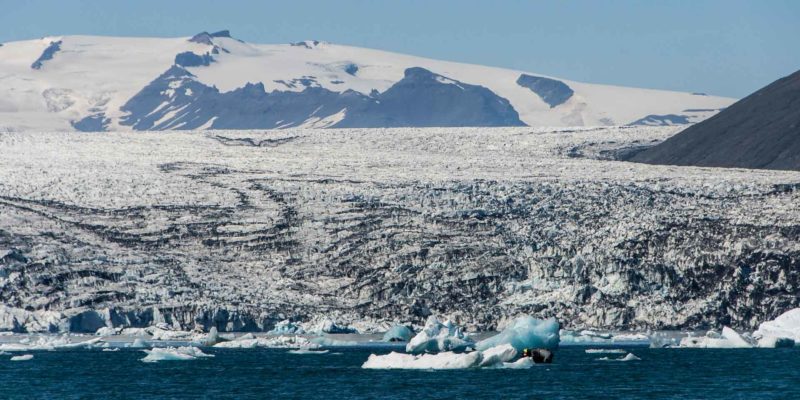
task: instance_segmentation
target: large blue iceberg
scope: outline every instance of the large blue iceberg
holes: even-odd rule
[[[559,331],[559,323],[553,318],[543,320],[527,316],[522,316],[517,318],[505,329],[500,333],[494,336],[478,342],[475,346],[476,350],[484,351],[490,348],[505,344],[509,344],[514,347],[517,351],[521,351],[526,348],[539,348],[552,350],[557,348],[560,342]]]

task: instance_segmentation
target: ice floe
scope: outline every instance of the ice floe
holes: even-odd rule
[[[10,361],[27,361],[32,359],[35,357],[31,354],[23,354],[25,355],[14,356],[10,358]]]
[[[590,354],[624,354],[628,353],[625,350],[621,349],[587,349],[586,348],[585,353]]]
[[[90,340],[77,342],[72,342],[71,338],[64,336],[40,336],[34,342],[28,338],[24,338],[17,343],[6,343],[0,344],[0,351],[18,352],[31,351],[49,351],[61,349],[92,348],[98,345],[103,340],[100,338],[94,338]]]
[[[600,361],[618,361],[622,362],[633,361],[638,361],[642,359],[638,357],[632,353],[627,353],[624,357],[618,358],[614,358],[604,357],[597,360]]]
[[[504,344],[482,351],[474,351],[466,353],[458,353],[450,351],[433,354],[428,353],[422,354],[409,354],[393,352],[385,355],[372,354],[362,366],[364,369],[460,369],[483,368],[528,368],[535,364],[530,358],[524,358],[514,361],[519,353],[511,344]]]
[[[183,361],[194,360],[199,358],[214,357],[214,355],[203,353],[199,348],[188,346],[186,347],[177,347],[155,348],[143,351],[148,354],[140,361],[147,362],[170,361]]]
[[[288,353],[300,355],[319,355],[326,354],[330,351],[326,350],[320,350],[308,348],[300,348],[302,349],[297,349],[288,351]]]
[[[464,334],[462,330],[451,321],[449,320],[442,323],[434,316],[429,316],[423,329],[415,336],[410,340],[406,347],[406,352],[414,354],[443,352],[450,351],[463,351],[475,345],[473,340]]]
[[[304,348],[315,348],[320,346],[316,343],[312,343],[309,339],[299,336],[258,337],[252,335],[238,338],[233,340],[215,344],[214,347],[219,348],[236,348],[243,349],[264,347],[262,348],[291,348],[295,349]]]

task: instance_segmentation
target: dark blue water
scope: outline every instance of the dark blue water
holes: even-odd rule
[[[800,349],[708,350],[634,348],[630,350],[643,360],[627,362],[596,361],[606,355],[586,354],[583,348],[566,348],[557,351],[555,364],[524,370],[393,371],[385,370],[364,370],[359,367],[371,352],[362,350],[333,351],[325,355],[294,355],[282,350],[253,350],[207,349],[217,357],[192,361],[144,363],[139,360],[146,354],[135,350],[104,352],[96,350],[36,352],[33,361],[9,362],[10,356],[0,356],[0,398],[5,399],[259,399],[441,399],[522,398],[562,399],[585,398],[608,399],[800,399]]]

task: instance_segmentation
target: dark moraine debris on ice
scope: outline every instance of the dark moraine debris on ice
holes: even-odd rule
[[[685,125],[690,123],[688,116],[675,114],[659,115],[652,114],[646,116],[631,123],[628,125],[645,125],[652,126],[675,125]]]
[[[734,104],[709,119],[692,126],[652,148],[636,154],[629,161],[657,164],[768,169],[800,170],[800,71],[776,81]]]
[[[518,85],[529,89],[535,93],[552,108],[564,103],[571,98],[574,92],[570,87],[561,81],[548,78],[522,74],[517,81]]]
[[[60,40],[58,41],[52,41],[49,45],[43,52],[40,56],[31,66],[32,69],[41,69],[44,62],[52,59],[57,52],[61,50],[62,41]]]

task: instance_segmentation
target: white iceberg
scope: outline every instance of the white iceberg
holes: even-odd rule
[[[462,351],[474,346],[474,341],[463,333],[462,330],[449,320],[442,323],[434,316],[430,316],[426,322],[425,327],[415,336],[410,340],[406,347],[406,352],[414,354],[443,352],[448,351]]]
[[[10,358],[10,361],[27,361],[32,359],[35,357],[31,354],[23,354],[25,355],[14,356]]]
[[[94,338],[90,340],[78,342],[72,342],[70,338],[65,336],[41,336],[36,341],[32,341],[28,338],[24,338],[17,343],[6,343],[0,344],[0,351],[18,352],[31,351],[51,351],[61,349],[92,348],[102,342],[102,338]]]
[[[355,333],[359,333],[353,328],[346,326],[338,325],[335,321],[328,317],[325,317],[317,323],[315,327],[311,331],[312,333],[319,334],[336,334]]]
[[[500,333],[477,343],[475,347],[478,350],[485,350],[503,344],[509,344],[514,347],[517,351],[521,351],[526,348],[539,348],[552,350],[558,347],[560,340],[558,322],[552,318],[546,320],[542,320],[527,316],[522,316],[517,318],[505,329]]]
[[[600,361],[618,361],[622,362],[633,361],[638,361],[642,359],[638,357],[632,353],[627,353],[624,357],[618,358],[612,358],[604,357],[597,360]]]
[[[265,348],[291,348],[295,349],[304,348],[316,348],[320,346],[303,337],[297,336],[259,337],[247,336],[229,341],[218,343],[213,346],[216,348],[239,348],[239,349],[264,347]]]
[[[368,359],[361,367],[368,369],[460,369],[483,368],[529,368],[534,365],[533,360],[529,358],[524,358],[514,361],[519,352],[510,344],[504,344],[482,351],[474,351],[467,353],[443,352],[435,354],[407,354],[394,352],[384,355],[370,355]]]
[[[140,361],[147,362],[170,361],[185,361],[208,357],[214,357],[214,355],[203,353],[198,347],[190,347],[179,347],[155,348],[143,351],[148,354]]]
[[[308,348],[300,348],[302,349],[297,349],[288,351],[288,353],[292,354],[301,355],[319,355],[326,354],[330,351],[328,350],[319,350]]]
[[[413,336],[413,331],[404,325],[394,325],[388,330],[384,333],[382,340],[384,342],[408,342]]]
[[[310,342],[318,346],[329,347],[350,347],[357,346],[360,344],[356,341],[351,341],[345,340],[335,339],[328,337],[324,336],[311,339]]]
[[[96,336],[113,336],[118,334],[118,330],[112,327],[100,327],[95,333]]]
[[[128,344],[127,347],[134,348],[144,348],[149,346],[147,344],[143,339],[136,337],[133,342]]]
[[[587,349],[586,348],[585,353],[590,354],[624,354],[628,353],[625,350],[621,349]]]
[[[714,331],[710,331],[704,336],[697,337],[691,336],[682,338],[679,344],[679,347],[684,348],[751,348],[754,346],[742,337],[742,336],[732,329],[726,326],[722,330],[721,334]]]
[[[800,343],[800,308],[795,308],[784,313],[773,320],[764,322],[760,324],[758,329],[752,334],[757,339],[759,347],[790,347]]]

